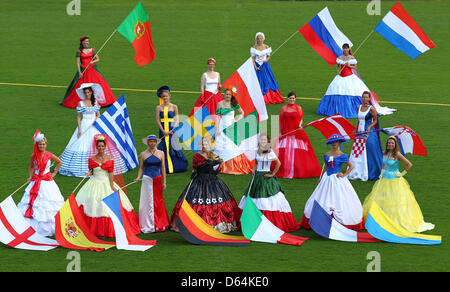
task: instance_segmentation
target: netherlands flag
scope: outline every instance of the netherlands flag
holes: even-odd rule
[[[336,63],[336,58],[344,54],[343,53],[342,47],[346,42],[351,48],[353,45],[350,40],[339,30],[329,12],[328,7],[326,7],[300,29],[299,31],[310,45],[330,66],[334,66]]]
[[[102,200],[102,203],[109,215],[113,222],[116,239],[116,248],[118,249],[138,251],[145,251],[152,247],[156,245],[156,240],[143,240],[136,237],[133,233],[129,231],[131,229],[129,224],[124,213],[125,211],[122,206],[118,192],[118,190]]]
[[[377,32],[387,40],[394,46],[406,54],[413,59],[417,58],[421,54],[436,46],[428,37],[425,33],[414,20],[406,11],[398,1],[394,6],[374,29]]]

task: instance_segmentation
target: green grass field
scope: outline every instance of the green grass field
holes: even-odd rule
[[[144,253],[123,251],[113,248],[103,252],[81,251],[81,271],[140,271],[277,272],[300,271],[365,271],[369,261],[365,258],[371,250],[381,255],[381,271],[450,271],[448,238],[450,224],[448,217],[450,186],[448,165],[450,154],[450,104],[446,81],[450,72],[448,66],[450,1],[402,1],[405,8],[435,43],[436,47],[413,60],[374,32],[354,56],[358,59],[358,70],[368,87],[379,95],[384,105],[398,109],[398,113],[380,118],[381,128],[407,124],[420,135],[428,151],[428,157],[407,155],[414,165],[406,177],[427,221],[435,224],[436,228],[427,234],[443,235],[442,245],[436,246],[420,246],[383,243],[350,243],[327,240],[310,231],[300,230],[293,234],[311,238],[300,247],[252,242],[248,247],[235,248],[190,245],[180,234],[174,232],[140,235],[142,239],[157,239],[158,245]],[[125,94],[138,152],[145,150],[140,138],[157,131],[155,120],[155,106],[159,103],[154,91],[161,85],[169,85],[173,91],[172,102],[177,104],[182,114],[188,114],[199,95],[200,75],[207,70],[205,63],[210,56],[217,60],[216,69],[225,81],[249,56],[249,49],[254,43],[255,32],[262,31],[266,36],[266,43],[275,49],[327,5],[337,25],[357,47],[396,2],[381,1],[381,15],[370,16],[365,12],[368,1],[314,2],[270,1],[142,0],[149,15],[157,58],[147,66],[139,67],[133,62],[134,50],[121,35],[116,34],[101,52],[98,65],[117,97]],[[0,47],[2,54],[0,77],[0,147],[1,151],[0,186],[1,201],[27,180],[30,155],[33,148],[31,137],[37,127],[48,137],[48,151],[58,155],[62,153],[76,126],[76,111],[58,105],[76,71],[75,56],[79,37],[89,34],[93,48],[97,50],[134,7],[138,1],[115,0],[81,1],[81,16],[68,16],[65,9],[70,0],[5,0],[0,2]],[[336,73],[307,43],[298,33],[272,57],[270,62],[283,96],[292,90],[297,92],[304,112],[304,124],[320,118],[315,112],[321,98]],[[24,251],[0,245],[0,271],[66,271],[68,249],[58,248],[48,252]],[[317,184],[317,179],[279,179],[297,220],[301,218],[305,203]],[[189,181],[193,153],[185,152],[190,164],[188,172],[168,176],[164,196],[169,215],[182,190]],[[220,175],[239,202],[251,175],[242,176]],[[306,128],[319,160],[327,149],[322,135],[314,128]],[[81,179],[58,175],[55,179],[64,196],[68,197]],[[351,181],[362,202],[371,189],[374,182]],[[126,188],[134,208],[138,210],[140,184]],[[138,175],[136,169],[124,174],[125,183],[130,182]],[[270,115],[278,115],[281,105],[267,106]],[[23,188],[13,196],[16,203],[22,198]],[[10,84],[32,84],[53,85],[40,87]],[[345,150],[348,154],[352,145],[346,143]],[[141,89],[149,91],[133,91],[124,89]],[[265,126],[270,129],[270,118]]]

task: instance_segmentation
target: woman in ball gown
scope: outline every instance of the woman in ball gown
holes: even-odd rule
[[[302,127],[303,119],[303,112],[301,107],[296,104],[296,96],[295,92],[290,92],[288,95],[288,103],[281,108],[279,117],[280,125],[280,132],[281,136],[275,144],[274,149],[277,154],[281,164],[276,177],[291,178],[304,178],[319,177],[321,173],[321,168],[311,143],[305,131]]]
[[[135,182],[142,180],[140,195],[139,215],[138,213],[140,228],[143,233],[160,232],[168,230],[169,226],[169,219],[163,197],[163,192],[166,188],[166,174],[164,160],[164,152],[156,149],[158,139],[157,139],[156,135],[150,135],[143,139],[143,142],[148,148],[140,154],[140,165],[137,178],[136,177]]]
[[[76,90],[82,83],[95,83],[100,85],[103,90],[103,95],[99,102],[99,106],[105,106],[113,104],[116,100],[107,82],[96,65],[100,60],[95,50],[89,46],[90,42],[90,38],[88,36],[80,37],[80,46],[76,53],[76,59],[77,71],[65,94],[64,99],[59,103],[63,106],[71,108],[76,108],[79,102],[78,96]]]
[[[177,232],[176,221],[181,205],[184,199],[188,202],[195,212],[208,224],[221,233],[226,233],[240,229],[239,220],[241,213],[231,192],[227,186],[217,175],[220,172],[223,162],[218,155],[210,150],[210,141],[208,137],[204,137],[201,141],[201,151],[194,154],[193,159],[193,173],[191,177],[191,181],[182,192],[172,212],[171,219],[171,228]]]
[[[290,232],[297,230],[301,227],[293,215],[290,205],[285,197],[284,192],[276,176],[281,163],[271,148],[269,139],[266,134],[261,134],[259,138],[258,149],[256,155],[256,161],[252,172],[253,176],[247,187],[243,196],[239,204],[239,208],[243,210],[245,205],[246,200],[250,197],[266,218],[283,231]],[[271,163],[275,161],[275,167],[273,171],[270,171]]]
[[[223,131],[225,129],[229,127],[234,123],[237,122],[244,117],[244,112],[238,103],[237,96],[237,91],[236,87],[225,89],[225,99],[219,103],[216,112],[217,118],[215,126],[216,130],[215,143],[215,152],[225,161],[222,167],[222,173],[238,175],[241,174],[247,174],[252,171],[253,163],[249,160],[245,154],[240,151],[234,143]],[[235,111],[237,111],[239,115],[235,117]]]
[[[114,226],[112,221],[106,209],[103,207],[102,200],[116,191],[119,191],[119,195],[122,206],[125,210],[125,215],[124,220],[128,220],[132,234],[140,234],[139,221],[127,196],[114,181],[114,176],[117,160],[120,154],[113,143],[107,135],[100,134],[95,136],[92,145],[91,155],[88,161],[89,167],[89,172],[85,176],[91,176],[87,182],[81,187],[76,196],[76,200],[80,209],[84,215],[84,218],[91,231],[97,236],[104,237],[115,237]]]
[[[28,181],[29,183],[21,200],[18,204],[18,208],[24,216],[25,220],[30,224],[37,233],[46,236],[53,236],[55,233],[55,216],[64,203],[64,199],[57,185],[53,179],[58,172],[61,166],[61,160],[53,154],[47,151],[47,140],[44,135],[38,129],[33,137],[34,143],[34,150],[31,158],[29,170],[29,176]],[[49,172],[52,162],[58,163],[53,172]]]
[[[270,56],[272,52],[272,48],[264,43],[265,37],[264,33],[258,32],[255,37],[256,44],[250,48],[250,53],[252,57],[254,66],[260,85],[263,96],[266,104],[274,104],[283,103],[284,100],[279,90],[278,84],[275,78],[269,63]]]
[[[187,169],[188,163],[182,151],[179,146],[176,135],[173,135],[173,129],[177,127],[179,123],[178,109],[177,105],[171,103],[170,100],[171,97],[170,92],[170,88],[167,86],[162,86],[157,91],[157,96],[163,100],[163,103],[156,107],[156,121],[159,128],[159,137],[161,141],[158,146],[158,150],[164,151],[165,157],[165,165],[167,173],[172,173],[185,172]]]
[[[379,128],[379,123],[377,111],[370,103],[370,92],[365,91],[362,96],[362,104],[358,108],[358,123],[356,129],[357,133],[349,160],[354,166],[353,170],[349,173],[348,178],[356,180],[357,179],[364,181],[371,180],[378,180],[381,171],[383,154],[382,151],[380,138],[378,130]]]
[[[324,160],[327,167],[318,185],[306,203],[303,216],[300,223],[302,228],[307,229],[311,229],[309,221],[314,203],[316,200],[323,209],[341,224],[350,229],[357,231],[364,229],[363,220],[362,206],[358,196],[347,177],[348,173],[352,170],[353,166],[351,162],[349,162],[347,154],[340,150],[341,144],[347,140],[341,134],[334,134],[325,142],[332,145],[332,150],[328,152],[324,155]],[[348,167],[344,173],[341,172],[341,166],[346,163]]]
[[[371,192],[365,199],[363,204],[364,220],[366,220],[373,202],[375,202],[391,220],[407,230],[416,233],[434,229],[434,224],[425,222],[421,210],[409,185],[404,177],[412,167],[412,163],[400,153],[397,137],[391,136],[386,143],[386,149],[383,155],[383,164],[379,180],[375,182]],[[407,167],[400,173],[400,167],[401,163]]]
[[[194,106],[189,116],[195,114],[193,113],[205,106],[207,107],[209,112],[212,116],[214,123],[216,117],[215,115],[218,103],[224,99],[224,98],[220,91],[221,87],[221,83],[220,76],[219,72],[215,72],[214,69],[217,61],[213,58],[209,58],[207,61],[208,71],[203,73],[201,77],[201,82],[200,86],[201,94]]]

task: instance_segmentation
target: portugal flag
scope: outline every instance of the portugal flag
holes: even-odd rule
[[[142,4],[139,1],[138,5],[137,5],[120,25],[117,29],[119,33],[123,35],[131,44],[135,50],[135,55],[134,59],[138,66],[148,65],[155,57],[155,51],[152,40],[150,27],[149,18]]]

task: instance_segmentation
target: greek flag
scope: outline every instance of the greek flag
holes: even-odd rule
[[[128,169],[131,170],[138,166],[138,158],[137,154],[130,121],[124,95],[122,95],[116,102],[95,121],[93,125],[103,134],[107,134],[116,145],[122,156]]]

